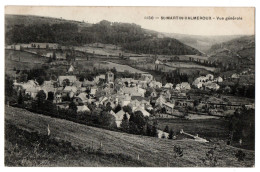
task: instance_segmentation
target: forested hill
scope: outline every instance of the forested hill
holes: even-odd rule
[[[188,46],[173,38],[159,38],[158,33],[156,32],[150,32],[135,24],[111,22],[107,21],[102,21],[96,24],[90,24],[83,22],[73,21],[60,19],[31,16],[7,15],[5,16],[6,44],[40,42],[58,43],[64,45],[81,45],[98,42],[101,43],[118,45],[126,51],[137,53],[152,54],[177,55],[194,54],[200,54],[200,52],[194,48]]]
[[[208,53],[211,57],[209,58],[214,61],[218,60],[219,61],[234,62],[238,61],[243,62],[249,62],[253,64],[254,64],[255,60],[255,36],[245,36],[240,38],[239,38],[228,41],[220,44],[216,44],[211,47],[208,52]]]

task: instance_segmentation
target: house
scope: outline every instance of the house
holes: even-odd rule
[[[153,97],[153,98],[158,96],[157,92],[154,90],[153,91],[152,89],[151,94],[150,96]]]
[[[162,87],[162,83],[156,81],[152,81],[148,83],[148,86],[152,88],[161,88]]]
[[[83,83],[82,81],[82,86],[85,87],[91,87],[96,85],[97,84],[93,81],[89,81],[84,79]]]
[[[237,74],[232,74],[231,78],[234,79],[239,79],[239,75]]]
[[[74,86],[66,86],[63,90],[62,96],[64,97],[65,96],[70,96],[68,97],[73,98],[75,95],[77,91],[77,88]]]
[[[53,102],[56,103],[61,103],[62,101],[62,95],[61,91],[57,91],[54,96],[54,98]]]
[[[132,110],[134,110],[138,107],[142,107],[143,109],[147,109],[145,108],[151,106],[148,98],[146,98],[139,96],[132,96],[131,99],[131,101],[129,105],[130,106],[132,107]]]
[[[100,80],[104,80],[105,82],[105,75],[101,74],[103,75],[99,75],[94,78],[94,82],[97,83],[101,82],[100,81]]]
[[[208,80],[212,81],[214,78],[215,77],[211,74],[207,74],[206,77]]]
[[[181,84],[177,84],[175,89],[178,90],[190,90],[191,88],[189,83],[187,82],[182,82]]]
[[[37,82],[33,80],[29,80],[28,82],[24,83],[18,83],[15,81],[14,80],[14,85],[13,83],[15,89],[17,89],[17,91],[21,90],[25,90],[25,94],[28,95],[34,99],[34,97],[35,99],[37,94],[41,89],[41,88]],[[47,98],[47,95],[46,96]]]
[[[121,93],[130,95],[131,96],[139,96],[144,97],[144,95],[146,91],[146,90],[139,87],[123,87],[120,91]]]
[[[198,80],[195,80],[192,84],[193,86],[199,89],[203,87],[203,83]]]
[[[88,102],[88,94],[86,93],[80,93],[80,94],[74,97],[73,102],[79,104],[84,104]]]
[[[153,80],[153,75],[146,73],[142,73],[141,76],[140,80],[141,79],[143,81],[148,81],[149,82]]]
[[[116,98],[118,98],[118,103],[119,103],[121,107],[126,106],[131,102],[131,96],[128,94],[123,94],[121,95],[120,95]]]
[[[60,86],[65,86],[67,83],[67,81],[69,85],[71,85],[77,80],[76,76],[72,75],[68,76],[70,75],[66,76],[60,76],[58,77],[58,81]]]
[[[158,130],[157,128],[158,138],[166,138],[166,140],[169,136],[169,133],[165,132],[161,130]]]
[[[173,85],[172,83],[166,83],[164,87],[164,88],[171,89],[172,89]]]
[[[212,83],[208,82],[204,84],[205,88],[212,90],[216,90],[215,91],[219,89],[220,87],[218,84],[214,83]]]
[[[220,76],[216,78],[215,77],[214,82],[220,83],[224,81],[223,80]]]
[[[126,114],[128,119],[130,119],[130,115],[126,112],[123,111],[123,109],[121,110],[115,114],[116,113],[111,112],[113,113],[109,113],[115,117],[115,120],[117,127],[120,127],[121,124],[124,116],[124,114]]]
[[[69,73],[73,73],[75,69],[71,64],[68,70]]]
[[[107,83],[112,82],[114,82],[114,73],[113,73],[109,71],[108,71],[105,76],[105,79]]]
[[[166,99],[161,95],[156,99],[155,106],[159,106],[162,107],[163,103],[167,102],[166,101]]]
[[[93,97],[95,96],[97,92],[97,88],[96,87],[92,87],[90,90],[90,91],[89,95]]]
[[[174,110],[174,104],[168,102],[164,102],[162,105],[165,109],[167,114],[173,114]]]
[[[82,86],[82,82],[77,80],[71,85],[76,87],[78,88],[81,88]]]
[[[90,109],[85,105],[81,105],[83,106],[77,106],[77,112],[90,112]]]

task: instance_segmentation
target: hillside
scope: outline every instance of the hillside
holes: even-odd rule
[[[71,166],[76,163],[79,166],[88,166],[92,164],[95,166],[117,166],[128,166],[130,162],[132,166],[137,166],[141,165],[146,166],[159,166],[166,167],[168,162],[168,166],[177,167],[206,166],[203,162],[207,152],[216,145],[215,154],[218,160],[217,166],[225,167],[230,166],[240,167],[241,166],[254,166],[254,151],[244,150],[246,157],[244,161],[238,161],[235,156],[236,152],[241,149],[228,146],[223,143],[201,143],[190,140],[175,140],[159,139],[150,137],[133,135],[124,133],[115,132],[79,124],[64,120],[49,117],[29,112],[25,110],[6,106],[5,109],[5,125],[14,126],[27,132],[36,133],[47,135],[47,126],[50,125],[50,138],[71,143],[71,146],[91,147],[92,143],[95,149],[99,148],[101,141],[103,146],[102,155],[97,154],[89,164],[86,156],[87,161],[79,163],[82,159],[82,157],[75,158],[72,150],[72,155],[64,156],[64,154],[53,154],[53,152],[59,152],[58,146],[53,146],[51,159],[55,156],[57,164],[64,164],[64,160],[66,160],[66,166]],[[173,149],[174,145],[179,146],[183,149],[183,156],[175,158]],[[6,143],[6,151],[11,152],[16,161],[22,161],[23,157],[16,156],[16,151],[12,152]],[[48,159],[43,162],[43,158],[40,156],[46,156],[47,151],[37,156],[39,157],[36,166],[41,165],[41,163],[48,162]],[[129,157],[130,161],[124,164],[115,160],[117,158]],[[113,158],[107,158],[104,163],[104,157],[108,156]],[[20,138],[18,137],[14,139],[18,142]],[[121,155],[119,156],[111,156],[113,155]],[[138,154],[140,159],[138,160]]]
[[[111,22],[104,20],[96,24],[91,25],[86,23],[67,20],[58,19],[34,16],[5,15],[5,26],[6,44],[8,44],[38,42],[58,43],[64,45],[82,45],[99,42],[100,43],[117,45],[122,47],[124,51],[130,52],[148,54],[156,54],[173,55],[171,54],[184,55],[188,54],[191,55],[200,54],[200,52],[194,48],[188,46],[173,38],[159,38],[157,33],[151,33],[137,25],[136,24]]]
[[[243,37],[234,39],[220,44],[216,44],[211,47],[208,51],[208,53],[210,56],[210,60],[213,61],[220,61],[228,63],[253,64],[254,64],[255,60],[255,36],[245,36]]]
[[[232,40],[243,36],[241,35],[236,35],[212,36],[193,35],[184,34],[170,33],[164,33],[162,34],[168,37],[174,38],[189,46],[190,46],[204,53],[208,52],[208,51],[213,45]]]

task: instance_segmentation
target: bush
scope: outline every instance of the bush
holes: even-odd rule
[[[235,155],[239,162],[240,161],[244,161],[245,156],[246,156],[244,152],[242,150],[238,150],[238,151]]]
[[[183,149],[179,146],[174,146],[174,156],[175,158],[180,157],[184,156],[183,155]]]

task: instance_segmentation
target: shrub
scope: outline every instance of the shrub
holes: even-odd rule
[[[244,152],[242,150],[238,150],[238,151],[235,155],[239,162],[240,161],[244,161],[245,156],[246,156]]]
[[[180,157],[184,156],[183,155],[183,149],[179,146],[174,146],[174,156],[175,158]]]

